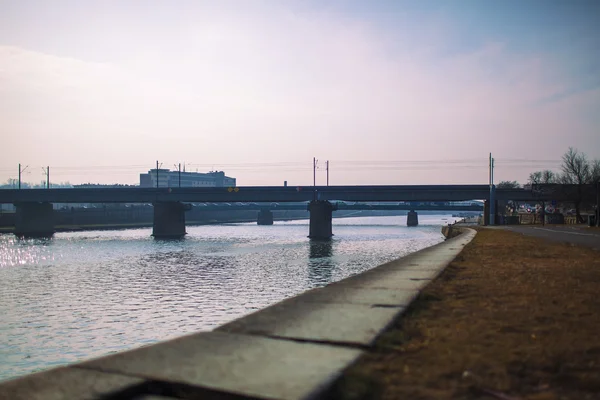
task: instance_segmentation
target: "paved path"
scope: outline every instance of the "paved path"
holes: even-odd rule
[[[585,228],[587,227],[575,226],[503,226],[500,228],[512,231],[553,241],[564,242],[590,247],[600,251],[600,230]]]

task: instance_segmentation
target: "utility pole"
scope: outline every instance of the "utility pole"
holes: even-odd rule
[[[494,179],[493,173],[494,167],[494,158],[492,158],[492,153],[490,153],[489,158],[489,168],[490,190],[490,222],[489,220],[490,225],[495,225],[495,202],[494,183],[493,185]]]
[[[157,159],[156,164],[156,188],[159,188],[159,162]]]
[[[327,160],[326,163],[326,171],[327,181],[326,185],[329,186],[329,160]]]
[[[180,189],[181,186],[181,163],[179,163],[178,166],[178,185]]]
[[[316,187],[316,173],[317,164],[318,160],[314,157],[313,158],[313,187]],[[316,188],[313,191],[313,201],[316,201],[318,197],[317,194]]]
[[[47,168],[42,167],[42,169],[44,173],[46,176],[46,188],[49,189],[50,187],[50,177],[49,166],[45,167]]]
[[[316,186],[316,173],[317,161],[318,161],[314,156],[313,159],[313,186]]]
[[[24,173],[28,167],[29,166],[25,166],[23,169],[22,167],[20,163],[19,162],[18,180],[18,189],[21,189],[21,179],[22,173]]]

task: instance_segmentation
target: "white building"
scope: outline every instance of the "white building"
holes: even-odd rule
[[[223,171],[217,171],[205,173],[172,171],[168,169],[152,169],[145,173],[140,174],[140,187],[236,187],[236,179],[231,177],[227,177]]]

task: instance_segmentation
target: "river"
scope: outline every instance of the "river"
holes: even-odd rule
[[[330,242],[308,240],[308,220],[277,222],[272,226],[258,226],[254,223],[213,225],[188,227],[185,239],[177,241],[160,241],[152,239],[150,228],[107,231],[59,232],[51,239],[34,239],[20,240],[9,234],[0,234],[0,380],[140,346],[197,331],[207,330],[312,288],[325,285],[442,241],[440,226],[454,220],[450,215],[419,215],[420,227],[406,228],[406,216],[345,218],[333,220],[334,237]]]

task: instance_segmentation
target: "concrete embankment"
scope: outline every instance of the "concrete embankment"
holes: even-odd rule
[[[461,232],[460,228],[455,227],[452,225],[442,226],[442,233],[445,237],[446,239],[450,239],[454,237],[459,235]]]
[[[27,376],[0,384],[0,399],[102,398],[107,399],[137,399],[158,395],[181,399],[210,398],[304,399],[326,396],[329,389],[345,368],[354,363],[385,329],[398,319],[425,286],[437,277],[441,272],[475,236],[476,232],[462,227],[462,235],[322,288],[314,289],[224,325],[211,332],[202,332],[149,346]]]

